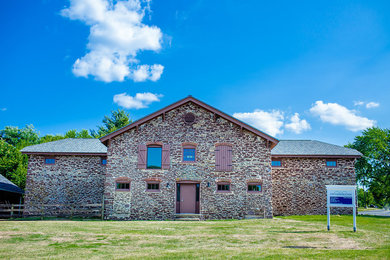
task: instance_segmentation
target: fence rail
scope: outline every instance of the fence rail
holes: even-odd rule
[[[93,204],[33,204],[29,205],[25,210],[25,204],[0,204],[0,218],[10,218],[28,216],[35,216],[46,217],[50,216],[65,217],[99,217],[104,218],[104,204],[98,204]]]

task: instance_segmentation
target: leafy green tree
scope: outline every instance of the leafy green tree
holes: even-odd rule
[[[84,129],[79,132],[78,133],[76,129],[72,129],[74,130],[70,130],[66,132],[64,138],[94,138],[89,134],[88,130]]]
[[[0,139],[0,174],[4,176],[18,186],[24,189],[25,184],[27,169],[27,156],[23,155],[19,150],[12,145]]]
[[[26,146],[37,144],[39,143],[39,135],[36,131],[32,125],[26,125],[24,128],[20,128],[12,126],[7,126],[2,130],[0,130],[0,139],[2,139],[8,143],[9,144],[19,149],[21,149]]]
[[[356,136],[353,143],[348,145],[348,147],[353,148],[359,151],[363,154],[363,157],[359,159],[356,164],[357,178],[358,182],[372,193],[376,204],[380,206],[389,205],[390,203],[390,129],[383,129],[376,127],[365,129],[361,136]]]
[[[95,138],[99,138],[117,130],[131,123],[132,121],[130,118],[129,114],[125,111],[121,109],[116,110],[118,111],[111,111],[111,116],[105,116],[103,120],[103,125],[99,126],[97,131],[93,130],[91,130],[91,135]]]

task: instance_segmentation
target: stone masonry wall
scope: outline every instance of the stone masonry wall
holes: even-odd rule
[[[36,208],[41,204],[76,204],[74,205],[101,203],[102,201],[104,189],[104,182],[106,166],[101,165],[101,157],[97,156],[55,156],[56,160],[54,165],[48,165],[44,163],[44,159],[48,156],[34,155],[29,156],[28,170],[26,182],[25,207],[25,215],[37,215],[31,211]],[[56,215],[55,209],[45,211],[45,215]]]
[[[273,205],[274,215],[301,215],[326,214],[326,189],[325,185],[355,185],[355,178],[354,159],[337,159],[337,168],[326,167],[326,159],[312,158],[281,158],[282,167],[272,167]],[[331,214],[342,213],[352,214],[351,208],[331,208]]]
[[[176,211],[176,181],[200,181],[200,212],[203,219],[242,218],[249,214],[264,214],[268,217],[272,217],[272,188],[270,162],[270,150],[266,145],[266,140],[245,130],[241,131],[240,127],[221,118],[214,119],[214,114],[190,102],[166,113],[164,118],[160,116],[140,126],[138,130],[132,129],[115,137],[109,142],[105,191],[106,218],[113,219],[174,219]],[[160,142],[170,145],[170,170],[137,169],[138,144],[146,144],[150,142]],[[215,172],[215,143],[232,143],[233,163],[233,170],[229,172]],[[182,163],[182,145],[185,142],[197,143],[197,163]],[[247,192],[247,181],[261,181],[263,185],[263,191],[258,194],[251,194]],[[128,178],[131,182],[129,191],[115,191],[115,180],[119,178]],[[146,192],[146,180],[160,180],[160,192]],[[217,181],[231,181],[231,193],[217,193]],[[195,113],[196,121],[192,124],[186,124],[182,117],[189,112]]]

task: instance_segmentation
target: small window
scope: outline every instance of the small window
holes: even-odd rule
[[[272,160],[272,166],[275,167],[281,167],[281,161],[279,160]]]
[[[160,183],[147,183],[147,191],[159,191],[160,189]]]
[[[183,148],[183,161],[186,162],[194,162],[195,160],[195,155],[196,151],[195,148]]]
[[[128,182],[117,182],[116,185],[116,190],[128,190],[126,191],[130,190],[130,183]]]
[[[217,186],[217,191],[220,192],[229,192],[230,190],[230,183],[218,183]]]
[[[45,158],[45,164],[55,164],[55,158]]]
[[[337,167],[337,161],[335,160],[327,160],[326,162],[326,166],[329,167]]]
[[[162,167],[162,148],[163,147],[154,145],[152,146],[148,146],[147,149],[147,169],[161,169]]]
[[[260,183],[248,183],[248,192],[253,193],[261,192],[262,191],[262,187]]]
[[[101,158],[101,163],[102,165],[106,165],[107,163],[107,158]]]

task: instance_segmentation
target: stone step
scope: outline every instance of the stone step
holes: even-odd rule
[[[179,218],[200,218],[200,214],[184,213],[180,213],[182,214],[177,214],[174,216],[178,219]]]
[[[200,218],[176,218],[175,221],[200,221]]]
[[[261,215],[247,215],[246,214],[245,219],[262,219],[265,217]]]

